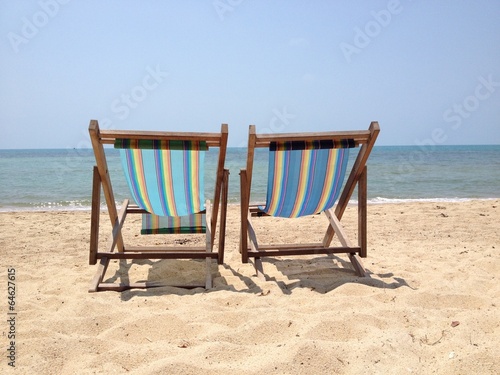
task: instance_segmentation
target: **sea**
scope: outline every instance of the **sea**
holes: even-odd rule
[[[440,146],[375,146],[368,162],[368,198],[370,203],[377,204],[420,201],[439,202],[451,202],[475,199],[491,199],[500,198],[500,145]],[[95,159],[92,149],[27,149],[21,150],[0,150],[0,211],[91,210],[92,173]],[[228,148],[225,166],[230,170],[229,189],[229,203],[238,203],[240,199],[239,171],[246,166],[246,148]],[[251,201],[264,203],[266,195],[268,152],[259,148],[255,157]],[[109,170],[118,207],[125,198],[130,197],[121,167],[119,153],[113,149],[106,149]],[[212,198],[217,157],[217,149],[210,149],[205,159],[205,193],[208,198]],[[355,159],[357,151],[351,151],[350,162]]]

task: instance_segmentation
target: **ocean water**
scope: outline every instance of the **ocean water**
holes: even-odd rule
[[[375,146],[368,163],[368,197],[371,203],[410,201],[456,201],[470,199],[500,198],[500,146]],[[37,150],[0,150],[0,211],[29,210],[89,210],[91,204],[92,170],[95,160],[91,149],[41,149]],[[239,203],[239,171],[246,164],[246,148],[228,148],[225,167],[230,170],[229,199],[231,203]],[[267,150],[258,150],[255,160],[252,187],[252,201],[265,201],[267,174]],[[130,195],[123,177],[118,151],[106,148],[109,168],[116,199],[118,204]],[[217,153],[215,149],[208,152],[205,163],[206,196],[212,196]],[[351,151],[350,162],[356,157],[356,151]]]

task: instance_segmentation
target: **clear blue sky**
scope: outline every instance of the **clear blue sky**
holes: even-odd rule
[[[33,1],[1,0],[0,8],[0,148],[58,148],[89,147],[87,129],[90,118],[99,120],[102,127],[121,129],[153,129],[203,131],[218,131],[222,122],[230,124],[230,146],[245,146],[249,124],[255,124],[260,131],[297,131],[347,129],[365,129],[373,119],[379,121],[382,129],[378,145],[453,144],[500,144],[500,1],[428,0],[353,1],[185,0],[172,1],[158,0],[45,0]]]

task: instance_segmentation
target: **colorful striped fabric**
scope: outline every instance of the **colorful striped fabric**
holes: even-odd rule
[[[174,234],[197,233],[206,233],[206,223],[204,214],[196,214],[185,216],[176,217],[164,216],[160,216],[149,214],[143,214],[141,234]]]
[[[195,146],[195,149],[148,149],[126,148],[120,149],[122,165],[131,194],[138,206],[153,214],[161,216],[183,216],[204,211],[204,173],[203,169],[205,153],[197,150]]]
[[[314,214],[325,210],[333,206],[340,193],[345,175],[349,153],[349,147],[354,147],[354,142],[347,141],[342,144],[348,148],[332,148],[321,142],[307,144],[302,142],[285,142],[271,144],[269,156],[268,183],[266,205],[262,210],[268,214],[274,216],[291,218]]]

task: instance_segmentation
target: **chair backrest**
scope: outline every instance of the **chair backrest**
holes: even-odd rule
[[[89,131],[99,173],[104,191],[104,195],[110,216],[111,221],[113,225],[118,217],[113,190],[110,178],[104,149],[104,145],[114,145],[117,139],[126,139],[125,143],[136,144],[142,143],[145,148],[147,144],[169,143],[183,141],[205,143],[207,149],[214,147],[219,148],[219,152],[215,180],[214,194],[212,204],[213,210],[210,223],[206,223],[212,228],[216,227],[217,220],[222,188],[222,182],[224,178],[224,168],[227,145],[228,132],[228,128],[227,124],[222,124],[220,133],[198,132],[181,132],[147,131],[117,130],[110,129],[108,130],[100,130],[97,120],[91,120],[89,127]],[[155,152],[154,146],[149,146],[151,153]],[[145,150],[143,148],[140,153],[142,155]],[[211,237],[215,236],[214,230]],[[203,190],[199,190],[203,194]]]
[[[123,170],[132,196],[138,206],[143,209],[158,216],[184,216],[204,211],[204,155],[207,148],[205,141],[160,141],[156,142],[145,140],[116,139],[114,147],[120,149]]]
[[[321,132],[295,133],[257,134],[254,124],[249,126],[249,134],[247,164],[246,168],[247,188],[246,197],[250,197],[254,155],[255,148],[270,148],[270,162],[268,172],[268,191],[265,212],[275,216],[295,217],[319,212],[332,207],[338,197],[339,202],[336,209],[336,214],[341,217],[361,175],[374,144],[380,130],[378,122],[372,122],[368,130]],[[346,170],[349,148],[361,146],[361,147],[349,173],[343,189],[342,184]],[[296,153],[293,147],[299,148]]]
[[[269,148],[269,161],[266,205],[262,210],[271,216],[286,217],[297,217],[314,214],[321,212],[333,206],[340,193],[344,178],[349,155],[349,147],[355,147],[355,142],[351,140],[342,140],[338,142],[328,141],[299,141],[271,142]]]

